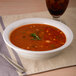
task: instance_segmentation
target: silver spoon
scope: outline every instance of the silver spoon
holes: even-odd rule
[[[16,68],[16,69],[21,75],[25,75],[26,73],[25,74],[25,69],[14,61],[10,58],[1,53],[0,52],[0,56],[1,56],[7,61],[15,68]],[[1,44],[0,46],[1,48]]]

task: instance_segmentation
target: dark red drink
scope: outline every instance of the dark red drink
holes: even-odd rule
[[[52,15],[56,17],[61,16],[63,14],[67,7],[69,2],[69,0],[46,0],[46,4],[49,11],[51,15]]]

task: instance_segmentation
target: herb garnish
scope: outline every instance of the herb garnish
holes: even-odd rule
[[[41,40],[37,34],[36,33],[33,33],[30,35],[34,38],[31,40]]]

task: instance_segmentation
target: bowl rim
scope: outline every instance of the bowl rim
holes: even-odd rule
[[[3,31],[3,38],[6,44],[15,50],[18,50],[18,51],[25,52],[25,53],[45,54],[45,53],[53,53],[53,52],[61,51],[63,49],[67,47],[70,45],[73,39],[73,33],[69,27],[62,23],[62,22],[59,21],[56,21],[51,19],[47,19],[47,18],[25,18],[25,19],[21,19],[21,20],[16,21],[8,25],[8,26],[6,27],[7,29],[6,29]],[[48,50],[48,51],[31,51],[31,50],[26,50],[26,49],[23,49],[16,46],[13,43],[11,43],[11,41],[8,39],[9,40],[9,42],[8,41],[7,42],[5,37],[6,32],[9,26],[12,26],[14,23],[17,23],[21,21],[23,21],[26,20],[27,22],[28,20],[32,20],[33,19],[33,20],[48,20],[48,21],[51,21],[62,24],[62,26],[63,26],[69,30],[71,36],[71,38],[68,44],[66,44],[67,41],[65,42],[65,44],[58,48],[52,50]],[[31,24],[33,24],[31,23]],[[40,23],[41,24],[41,23]],[[43,23],[44,24],[44,23]],[[16,29],[16,28],[15,28]],[[61,29],[60,29],[61,30]],[[13,30],[12,30],[13,31]],[[64,33],[65,34],[65,33]],[[8,38],[9,38],[9,37]],[[10,43],[9,43],[10,42]]]

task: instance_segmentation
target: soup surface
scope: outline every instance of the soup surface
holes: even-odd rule
[[[17,28],[11,32],[10,36],[10,40],[15,46],[25,49],[33,51],[46,51],[50,50],[55,49],[63,45],[64,45],[65,41],[66,43],[66,38],[64,33],[59,29],[55,27],[45,24],[27,24],[29,25],[24,25],[20,27]]]

